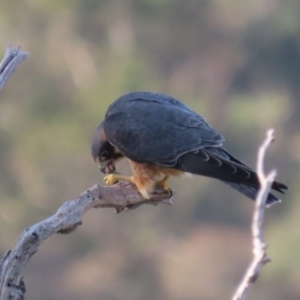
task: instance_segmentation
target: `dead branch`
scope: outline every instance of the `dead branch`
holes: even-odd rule
[[[0,93],[3,88],[5,84],[18,65],[19,64],[24,60],[26,59],[29,54],[29,53],[21,51],[20,47],[16,49],[12,49],[8,44],[4,57],[0,63]],[[4,263],[11,253],[12,252],[8,251],[0,262],[0,286],[2,287],[4,282],[2,276],[2,271],[3,267],[4,267],[8,268],[7,264],[5,267]],[[17,284],[17,285],[20,290],[25,292],[25,287],[24,287],[22,279],[20,279]],[[14,282],[9,280],[5,284],[8,286],[12,284],[16,284]],[[0,299],[10,299],[8,298],[2,298],[2,294],[0,291]],[[22,297],[15,297],[11,299],[22,299]],[[22,295],[22,293],[17,292],[18,295]]]
[[[83,215],[91,208],[106,207],[113,207],[119,212],[136,208],[140,205],[145,204],[157,204],[160,202],[171,204],[173,200],[168,193],[164,193],[158,194],[150,200],[145,200],[134,185],[130,183],[121,182],[113,186],[107,186],[103,187],[96,185],[91,188],[78,197],[77,199],[65,202],[58,210],[55,214],[47,219],[28,228],[22,233],[14,249],[7,252],[0,262],[0,300],[20,300],[24,298],[25,290],[25,285],[20,274],[22,269],[31,257],[32,255],[36,253],[40,244],[52,235],[56,233],[60,233],[64,234],[69,233],[76,229],[82,222]]]
[[[272,184],[275,179],[276,175],[276,171],[272,170],[269,174],[265,174],[263,169],[265,154],[267,149],[271,143],[274,139],[273,134],[274,133],[273,129],[268,130],[266,139],[260,147],[258,153],[257,168],[257,172],[261,187],[256,199],[255,207],[253,215],[252,226],[253,253],[253,257],[252,261],[247,270],[242,281],[239,285],[232,299],[235,300],[242,300],[246,299],[247,292],[251,284],[253,284],[257,279],[259,275],[261,269],[266,263],[270,261],[267,256],[266,249],[267,247],[263,237],[263,220],[266,200]]]
[[[20,50],[20,47],[16,49],[13,49],[8,45],[3,59],[2,60],[0,64],[0,91],[1,91],[7,81],[16,68],[21,62],[27,58],[29,54],[28,52],[24,52]]]

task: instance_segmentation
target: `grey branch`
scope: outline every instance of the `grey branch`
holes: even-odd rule
[[[64,234],[69,233],[76,229],[82,222],[83,215],[91,208],[106,207],[113,207],[118,212],[129,210],[137,207],[143,204],[157,204],[161,202],[168,204],[172,204],[173,200],[168,193],[164,193],[158,194],[150,200],[144,199],[133,184],[125,182],[121,182],[113,186],[107,186],[103,187],[96,185],[83,193],[77,199],[65,202],[58,210],[55,214],[47,219],[28,228],[22,233],[14,249],[7,252],[0,262],[0,300],[20,300],[24,298],[25,290],[25,285],[20,274],[22,269],[28,261],[37,251],[40,244],[52,235],[56,233],[60,233]]]
[[[263,237],[263,222],[266,199],[269,192],[272,184],[275,179],[276,175],[276,171],[274,170],[267,174],[264,173],[264,160],[267,149],[271,143],[274,139],[273,135],[274,131],[271,129],[268,130],[266,139],[260,147],[258,152],[257,167],[257,172],[261,187],[256,199],[255,209],[253,214],[252,227],[253,253],[253,257],[252,261],[247,270],[242,281],[239,285],[232,299],[235,300],[242,300],[246,299],[247,292],[251,284],[253,284],[257,279],[259,275],[261,269],[266,263],[270,261],[267,256],[266,249],[267,247]]]
[[[2,90],[5,84],[18,65],[19,64],[28,57],[29,53],[21,51],[20,48],[14,49],[13,49],[8,45],[3,59],[2,60],[0,64],[0,91]]]

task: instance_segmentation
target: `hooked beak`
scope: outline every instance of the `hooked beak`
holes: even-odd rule
[[[113,160],[106,160],[108,161],[100,162],[98,160],[98,165],[101,172],[105,174],[110,174],[115,173],[115,165]]]

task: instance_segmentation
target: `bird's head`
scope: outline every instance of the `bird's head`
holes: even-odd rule
[[[94,135],[91,146],[91,150],[92,156],[95,162],[98,164],[101,171],[106,174],[110,174],[115,172],[115,161],[119,158],[123,156],[107,139],[105,133],[104,134],[103,121],[97,128]]]

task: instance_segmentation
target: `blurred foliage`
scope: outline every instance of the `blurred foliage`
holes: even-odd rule
[[[225,148],[251,165],[255,165],[257,148],[269,127],[275,128],[277,139],[268,154],[267,167],[277,167],[279,174],[277,178],[290,186],[282,204],[268,209],[265,233],[273,262],[262,272],[259,283],[252,289],[250,299],[299,299],[300,253],[300,234],[297,229],[300,204],[297,200],[300,154],[299,114],[300,70],[300,2],[296,0],[247,0],[243,1],[155,0],[76,0],[50,1],[27,0],[22,1],[1,1],[0,6],[0,50],[3,55],[8,42],[30,52],[30,57],[19,67],[2,92],[0,100],[0,250],[2,254],[14,245],[18,236],[23,229],[53,213],[65,200],[73,198],[94,184],[102,182],[102,177],[90,157],[90,141],[94,130],[103,117],[109,104],[121,94],[135,90],[150,90],[164,92],[180,99],[202,115],[227,138]],[[55,236],[45,243],[26,268],[27,299],[137,299],[229,299],[242,275],[251,255],[249,225],[254,204],[243,196],[214,180],[194,176],[193,180],[175,179],[169,184],[176,189],[176,203],[172,206],[142,207],[136,211],[116,215],[109,209],[89,212],[85,217],[83,226],[69,236]],[[120,173],[130,172],[125,161],[119,164]]]

